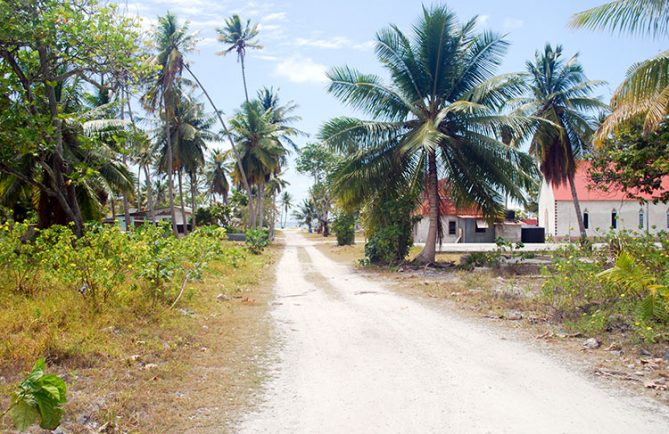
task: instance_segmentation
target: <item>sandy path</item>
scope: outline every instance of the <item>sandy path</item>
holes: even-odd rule
[[[287,231],[285,252],[277,267],[276,306],[273,314],[283,341],[274,376],[268,383],[265,399],[257,412],[246,415],[239,430],[246,433],[612,433],[669,433],[669,411],[646,399],[620,396],[521,342],[503,339],[498,331],[398,295],[326,257],[299,234]]]

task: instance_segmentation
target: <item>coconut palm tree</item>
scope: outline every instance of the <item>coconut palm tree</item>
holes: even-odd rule
[[[162,111],[166,141],[167,177],[168,198],[173,232],[177,236],[176,216],[174,202],[173,157],[171,128],[170,124],[173,120],[178,98],[178,91],[177,87],[180,82],[184,66],[184,54],[194,48],[194,39],[188,32],[187,24],[180,25],[175,15],[169,12],[165,16],[159,17],[157,27],[154,36],[154,41],[156,53],[151,60],[160,68],[143,99],[145,108],[151,112]]]
[[[298,107],[294,102],[290,101],[284,105],[282,105],[277,91],[272,88],[263,87],[257,93],[257,99],[259,103],[265,111],[269,112],[269,119],[271,123],[280,126],[281,132],[279,139],[285,147],[290,148],[297,152],[299,147],[292,141],[292,137],[299,136],[306,136],[306,133],[292,126],[295,123],[301,121],[301,117],[294,114]]]
[[[666,118],[669,113],[669,51],[663,51],[652,58],[633,65],[627,72],[625,80],[615,91],[610,103],[612,111],[611,115],[602,123],[597,135],[598,142],[607,137],[620,126],[638,118],[644,118],[644,130],[648,132],[655,131]],[[657,38],[669,36],[669,2],[662,0],[616,0],[588,10],[575,15],[571,22],[572,27],[584,28],[648,36]]]
[[[289,209],[292,208],[293,204],[292,202],[293,198],[291,194],[286,191],[281,195],[280,199],[280,203],[282,208],[284,218],[282,223],[281,224],[281,228],[285,228],[287,221],[287,217]]]
[[[227,18],[224,26],[216,29],[219,35],[217,40],[229,46],[218,54],[224,55],[234,51],[237,53],[237,58],[241,65],[242,76],[246,102],[249,102],[249,98],[245,73],[245,58],[247,49],[261,49],[262,47],[255,38],[259,35],[258,24],[253,24],[248,19],[244,25],[239,15],[236,14],[231,17]]]
[[[508,45],[501,36],[491,32],[476,33],[476,17],[461,25],[452,12],[443,5],[423,9],[423,15],[408,37],[396,25],[382,30],[376,35],[376,56],[393,80],[388,85],[375,75],[361,73],[349,67],[338,67],[329,72],[329,91],[344,103],[369,115],[371,120],[341,117],[328,121],[321,130],[320,137],[336,151],[346,156],[336,173],[334,188],[340,199],[356,208],[380,188],[400,188],[386,181],[390,172],[402,174],[396,178],[422,184],[429,200],[429,229],[426,244],[417,261],[427,263],[434,262],[440,223],[438,200],[438,176],[447,178],[446,188],[457,205],[475,204],[491,221],[502,212],[504,194],[522,200],[522,187],[532,166],[530,157],[498,139],[503,126],[526,135],[533,123],[527,118],[515,115],[500,115],[499,110],[506,100],[522,92],[523,78],[517,74],[495,76],[494,72],[501,61]]]
[[[316,208],[312,200],[310,199],[304,199],[297,209],[293,211],[293,216],[299,224],[302,224],[307,226],[309,233],[313,232],[312,231],[312,226],[314,221],[318,219]]]
[[[228,162],[229,158],[229,152],[214,149],[211,152],[209,160],[207,164],[206,175],[209,192],[213,195],[220,195],[224,203],[228,204],[228,194],[230,190],[230,186],[228,178],[231,169]]]
[[[565,61],[562,57],[562,48],[559,44],[554,48],[548,43],[542,51],[536,52],[534,61],[527,62],[529,96],[518,99],[513,103],[520,104],[517,111],[549,121],[539,124],[531,140],[530,152],[538,161],[540,170],[547,181],[554,185],[569,183],[571,190],[582,242],[586,240],[586,233],[574,180],[576,169],[576,160],[589,149],[592,136],[598,125],[597,114],[609,108],[592,95],[593,90],[604,82],[587,80],[576,54]]]
[[[281,143],[279,139],[283,132],[281,126],[271,122],[271,113],[263,109],[259,102],[254,100],[248,103],[244,103],[231,122],[232,131],[240,150],[242,165],[250,184],[256,186],[256,204],[255,209],[257,214],[250,216],[251,227],[262,226],[264,217],[264,205],[265,183],[273,176],[278,175],[285,164],[288,151]],[[240,179],[239,167],[235,167],[233,174],[236,180]],[[250,213],[253,208],[249,208]]]
[[[197,174],[203,168],[205,161],[204,153],[207,147],[207,141],[213,141],[218,138],[211,130],[214,124],[214,118],[205,114],[203,104],[194,101],[192,97],[180,93],[175,107],[173,121],[171,125],[171,142],[173,153],[173,169],[177,175],[180,203],[183,215],[185,215],[185,200],[183,192],[183,176],[185,172],[189,177],[190,183],[191,205],[194,215],[197,210],[196,198],[197,194]],[[167,141],[163,129],[158,133],[158,142],[161,147],[160,152],[161,156],[159,167],[163,170],[167,169]],[[193,218],[193,228],[197,223]],[[187,233],[186,224],[183,229]]]
[[[280,177],[280,173],[279,175],[273,176],[267,181],[265,189],[267,194],[271,197],[271,212],[270,237],[273,239],[275,233],[276,219],[277,212],[278,210],[276,202],[277,194],[279,193],[289,185],[287,181]],[[282,217],[279,214],[280,222]]]

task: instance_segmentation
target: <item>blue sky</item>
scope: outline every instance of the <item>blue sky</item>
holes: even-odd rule
[[[332,66],[347,64],[366,72],[383,74],[373,52],[374,35],[380,29],[392,22],[407,32],[420,15],[422,2],[380,0],[290,1],[176,0],[146,0],[127,3],[129,13],[142,16],[147,32],[158,16],[170,10],[189,24],[200,40],[196,51],[188,56],[192,66],[219,106],[229,116],[244,99],[239,65],[235,55],[217,56],[223,47],[216,40],[215,27],[222,25],[225,18],[235,13],[260,24],[262,50],[250,51],[247,58],[247,76],[250,95],[261,86],[273,86],[279,89],[283,102],[291,100],[300,105],[297,114],[303,118],[297,127],[313,136],[297,140],[301,144],[314,139],[322,122],[334,116],[352,113],[326,92],[325,72]],[[666,47],[663,41],[615,36],[607,33],[570,29],[567,24],[573,13],[601,4],[604,0],[541,1],[536,0],[453,0],[445,3],[464,21],[478,14],[480,27],[506,34],[511,46],[499,73],[522,71],[526,60],[547,42],[562,44],[567,55],[577,52],[589,78],[609,82],[599,92],[607,102],[612,91],[621,82],[627,69],[634,63],[654,55]],[[285,177],[291,184],[288,190],[299,200],[307,196],[310,180],[296,173],[291,166]]]

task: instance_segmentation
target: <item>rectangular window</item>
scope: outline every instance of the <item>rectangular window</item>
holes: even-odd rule
[[[586,212],[583,214],[583,218],[584,228],[587,229],[589,228],[589,214],[590,213]]]
[[[455,235],[456,233],[456,222],[454,221],[449,221],[448,228],[448,234],[451,235]]]
[[[478,218],[475,222],[475,232],[478,233],[485,233],[488,227],[488,223],[484,220],[478,220]]]
[[[614,210],[611,214],[611,227],[612,229],[616,229],[617,227],[617,212],[615,211]]]
[[[644,218],[645,218],[643,210],[639,212],[639,229],[643,229],[644,227]]]

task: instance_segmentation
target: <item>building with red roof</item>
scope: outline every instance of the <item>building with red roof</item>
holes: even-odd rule
[[[438,189],[439,195],[439,205],[443,234],[442,243],[493,243],[498,236],[513,242],[521,241],[521,224],[514,222],[499,222],[492,224],[486,221],[481,210],[474,206],[464,207],[456,207],[446,189],[446,180],[440,180]],[[422,217],[414,227],[414,242],[423,244],[426,240],[429,226],[429,202],[427,196],[424,192],[421,198],[421,204],[416,213]]]
[[[629,198],[622,190],[613,188],[605,190],[595,186],[589,176],[590,162],[586,161],[579,161],[577,166],[575,185],[588,236],[606,233],[610,230],[632,230],[653,233],[669,230],[669,204],[640,204],[638,200]],[[539,225],[546,229],[546,234],[561,238],[579,237],[579,229],[570,186],[568,183],[556,186],[544,181],[540,192],[538,217]],[[663,180],[663,188],[669,191],[669,176]],[[650,200],[651,196],[641,194],[643,198]]]

